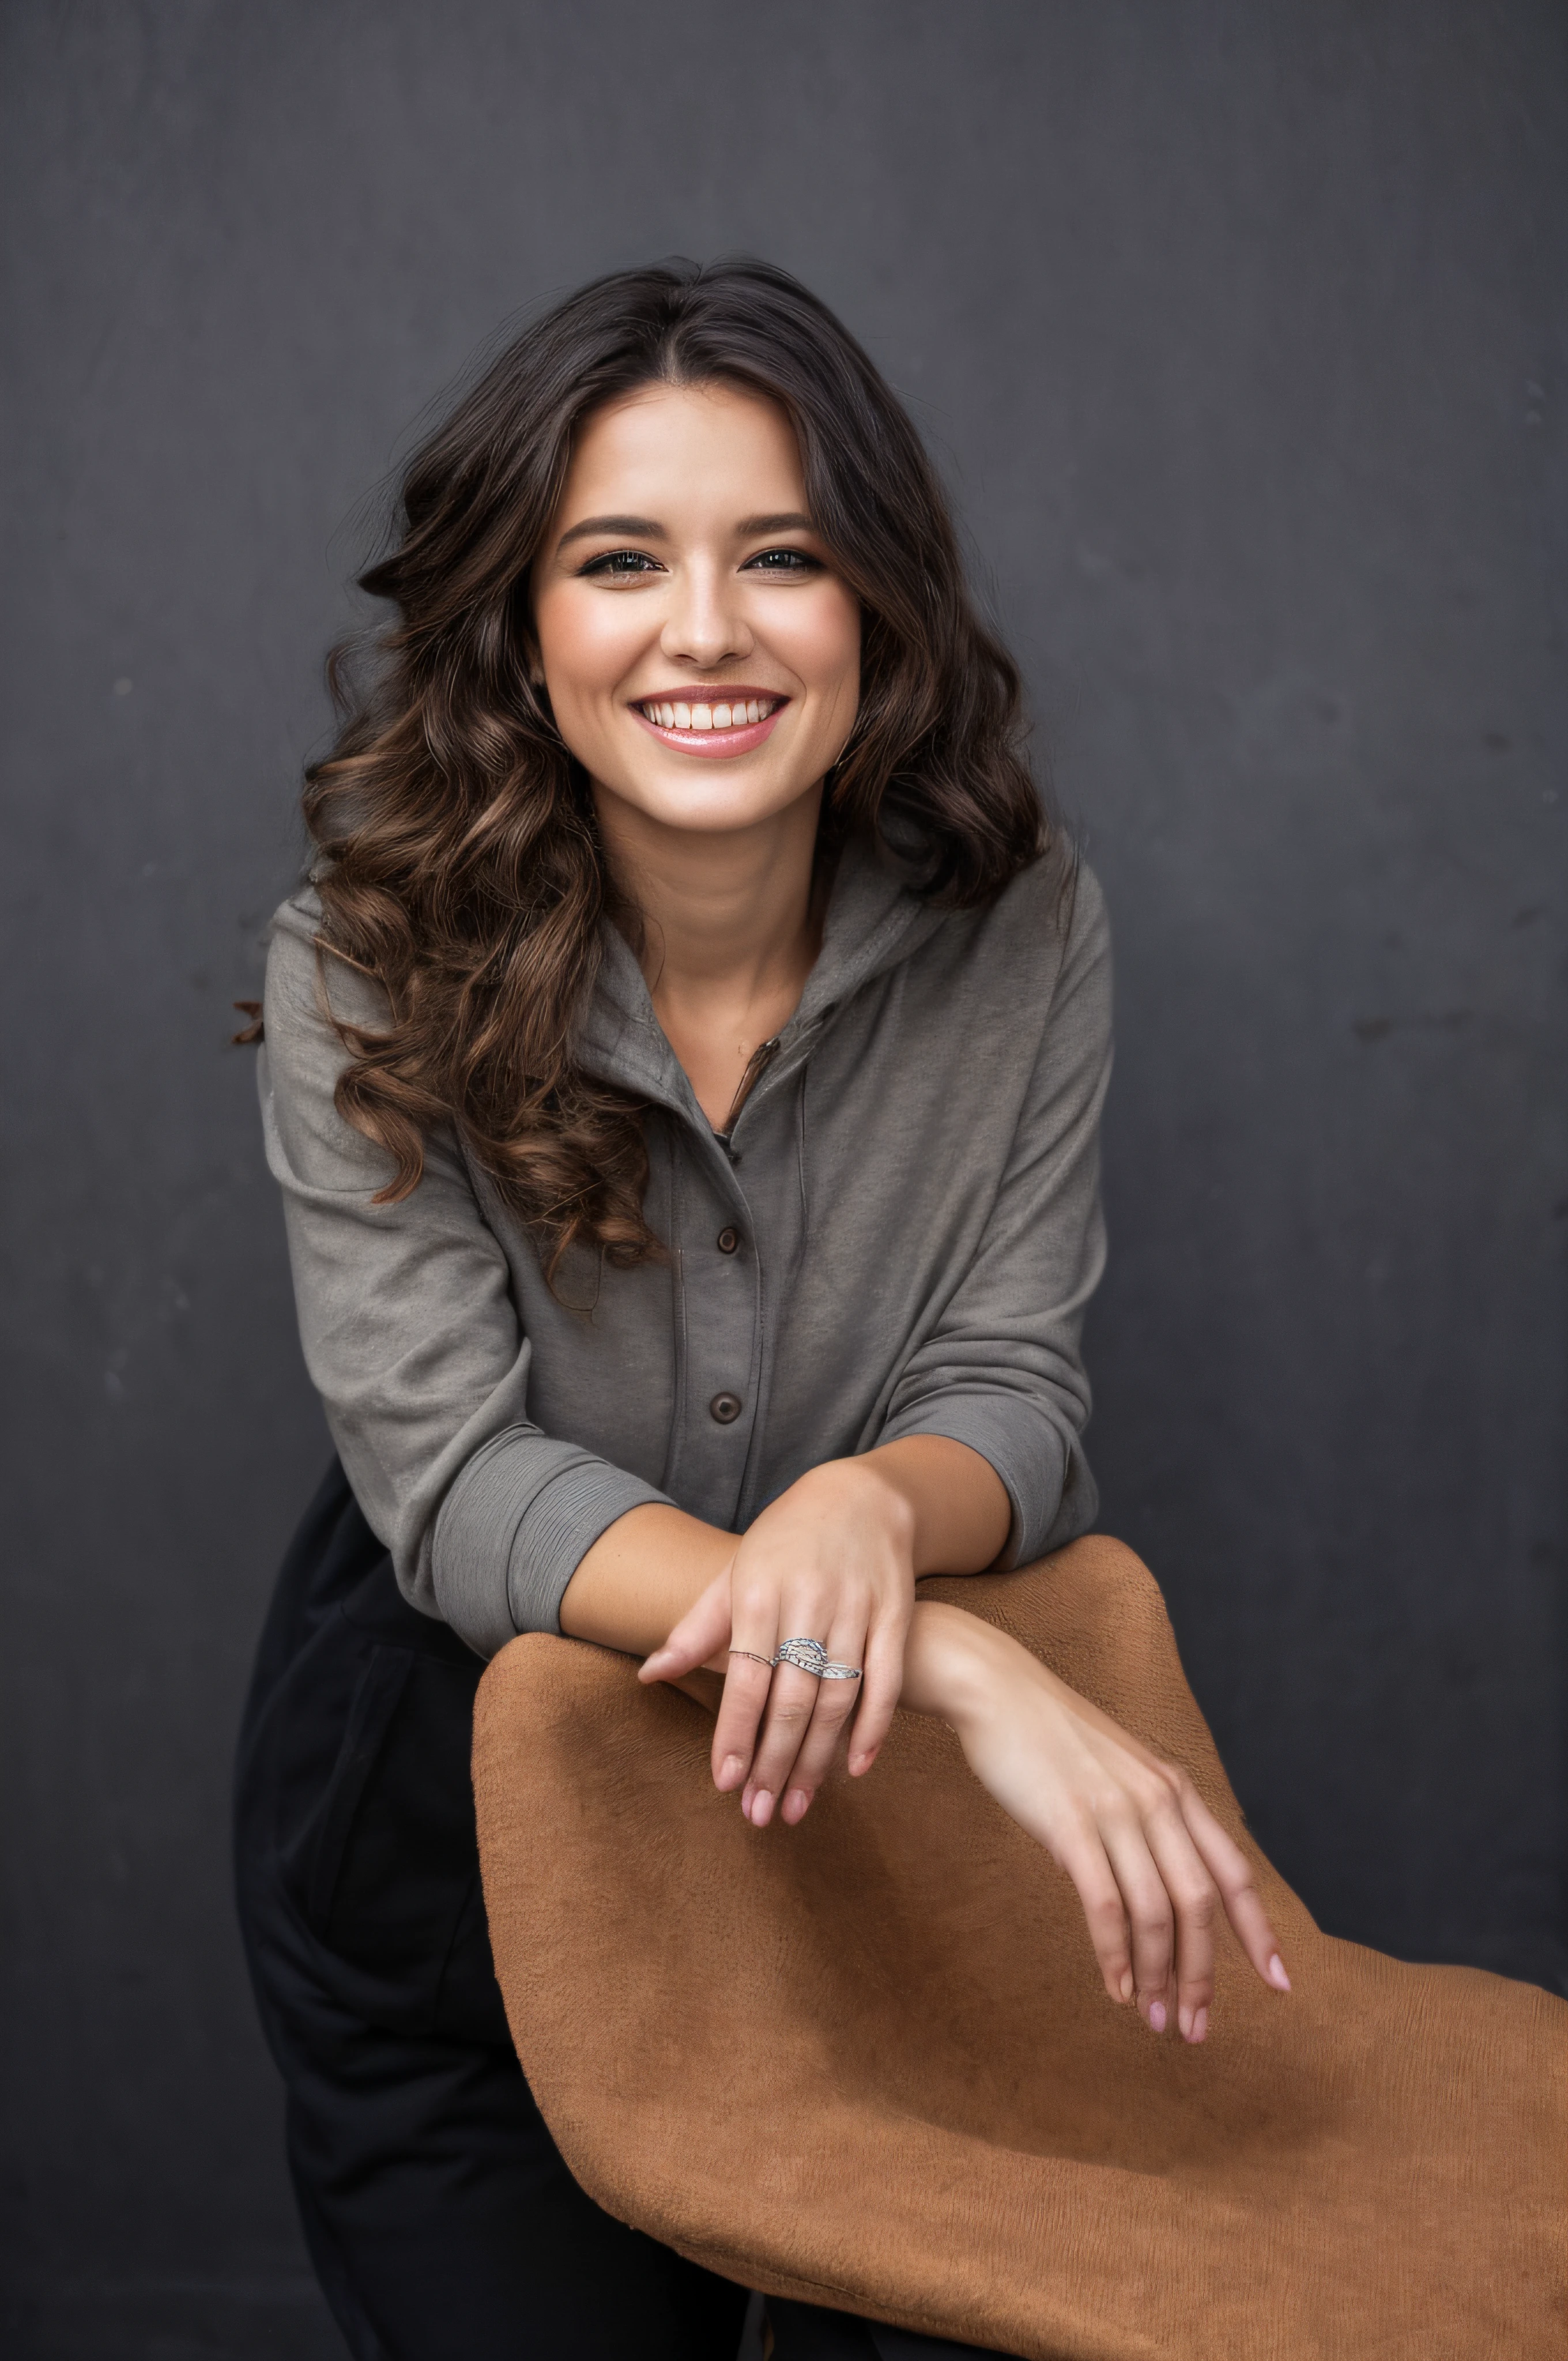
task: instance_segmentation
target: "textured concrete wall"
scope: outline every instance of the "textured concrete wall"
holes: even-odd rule
[[[1121,954],[1121,1058],[1108,1140],[1113,1271],[1090,1333],[1105,1512],[1165,1580],[1191,1672],[1259,1831],[1326,1925],[1415,1956],[1465,1959],[1550,1980],[1563,1974],[1563,668],[1562,525],[1568,27],[1550,0],[155,0],[14,1],[3,17],[12,521],[5,543],[5,1559],[8,2352],[95,2360],[334,2351],[300,2255],[278,2153],[279,2099],[243,1985],[224,1861],[227,1752],[270,1571],[325,1452],[295,1346],[281,1235],[228,1004],[255,987],[259,927],[294,871],[296,773],[325,726],[318,665],[364,536],[354,517],[422,411],[513,311],[604,268],[671,251],[757,250],[803,273],[864,338],[932,437],[1030,683],[1043,751],[1108,887]]]

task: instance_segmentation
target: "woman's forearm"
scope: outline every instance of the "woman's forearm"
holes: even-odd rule
[[[914,1575],[978,1573],[993,1565],[1006,1545],[1012,1523],[1011,1505],[1004,1486],[989,1462],[970,1446],[940,1435],[915,1435],[879,1446],[849,1465],[880,1476],[906,1504],[913,1518],[912,1548]]]
[[[977,1572],[992,1563],[1004,1546],[1012,1517],[1006,1491],[986,1459],[968,1446],[940,1436],[915,1436],[810,1470],[763,1515],[791,1508],[831,1521],[853,1494],[880,1491],[909,1546],[913,1574]],[[650,1505],[630,1510],[609,1526],[581,1561],[561,1601],[560,1629],[569,1635],[644,1658],[659,1648],[738,1550],[740,1539],[672,1507]]]
[[[1006,1635],[957,1606],[936,1600],[916,1601],[905,1653],[905,1680],[899,1702],[906,1709],[946,1720],[958,1728],[967,1723],[970,1716],[983,1711],[998,1673],[1010,1658],[1025,1654]]]
[[[563,1597],[559,1612],[563,1633],[642,1658],[657,1651],[735,1554],[738,1539],[672,1506],[651,1504],[631,1510],[609,1526],[579,1564]]]

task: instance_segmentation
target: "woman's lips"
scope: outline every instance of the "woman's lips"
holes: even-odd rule
[[[753,750],[766,741],[789,699],[762,697],[683,700],[652,698],[631,706],[632,712],[655,739],[683,752],[713,758],[729,758]],[[708,719],[707,726],[669,726],[654,719],[649,708]],[[747,708],[764,708],[761,719],[717,726],[713,715]]]

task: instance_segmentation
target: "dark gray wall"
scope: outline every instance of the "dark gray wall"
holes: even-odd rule
[[[1120,944],[1122,1051],[1108,1145],[1114,1270],[1091,1329],[1106,1514],[1164,1579],[1192,1675],[1259,1831],[1326,1925],[1408,1954],[1563,1975],[1563,641],[1561,591],[1568,20],[1553,0],[585,0],[12,2],[3,19],[13,520],[5,543],[5,1702],[10,2353],[90,2358],[329,2354],[278,2159],[279,2099],[243,1985],[224,1862],[227,1753],[269,1573],[324,1451],[298,1363],[279,1219],[258,1148],[250,1060],[224,1043],[296,854],[295,774],[324,727],[318,666],[358,544],[346,523],[422,410],[506,314],[594,271],[668,251],[759,250],[798,270],[841,310],[917,411],[955,484],[1030,685],[1059,795],[1107,883]]]

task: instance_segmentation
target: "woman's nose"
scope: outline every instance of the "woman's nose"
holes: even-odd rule
[[[674,594],[661,637],[662,653],[669,659],[707,667],[750,653],[754,637],[745,620],[740,589],[729,568],[698,564],[682,567],[675,579]]]

